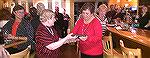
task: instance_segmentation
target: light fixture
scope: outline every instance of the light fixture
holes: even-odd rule
[[[132,1],[133,0],[128,0],[128,2]]]
[[[125,4],[125,7],[128,7],[129,4]]]
[[[117,2],[120,2],[120,0],[117,0]]]

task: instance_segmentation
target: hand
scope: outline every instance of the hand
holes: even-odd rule
[[[146,24],[148,25],[143,26],[145,27],[146,27],[146,28],[150,26],[150,19],[148,23]]]
[[[66,41],[66,43],[70,43],[78,41],[75,39],[70,39]]]
[[[14,36],[10,34],[6,34],[8,35],[4,35],[4,39],[11,39],[15,37],[16,36]]]
[[[77,36],[73,36],[72,37],[73,33],[69,34],[65,37],[67,39],[65,43],[64,44],[73,42],[77,42],[76,41]]]
[[[89,37],[87,36],[83,36],[79,37],[80,39],[80,40],[84,41]]]
[[[67,40],[72,39],[76,39],[78,37],[76,36],[71,36],[74,34],[72,33],[70,34],[69,34],[65,37]]]

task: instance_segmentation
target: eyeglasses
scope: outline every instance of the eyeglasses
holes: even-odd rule
[[[82,15],[87,15],[87,16],[91,14],[89,13],[82,12]]]
[[[17,13],[22,14],[26,13],[24,11],[22,12],[17,11]]]

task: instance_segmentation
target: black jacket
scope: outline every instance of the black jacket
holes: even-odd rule
[[[27,37],[27,42],[25,43],[19,44],[21,45],[17,45],[17,49],[20,50],[22,50],[28,47],[28,45],[32,45],[32,48],[35,43],[33,40],[34,34],[33,35],[34,31],[32,25],[31,25],[29,20],[23,19],[22,20],[19,25],[17,29],[16,36],[23,36]],[[4,26],[3,29],[3,35],[5,30],[6,31],[9,33],[7,34],[11,34],[12,30],[12,26],[15,20],[14,19],[10,19]]]

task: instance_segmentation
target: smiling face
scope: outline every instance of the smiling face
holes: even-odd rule
[[[98,10],[99,14],[100,15],[105,15],[107,11],[107,6],[104,4],[103,4],[99,6],[99,12]]]

